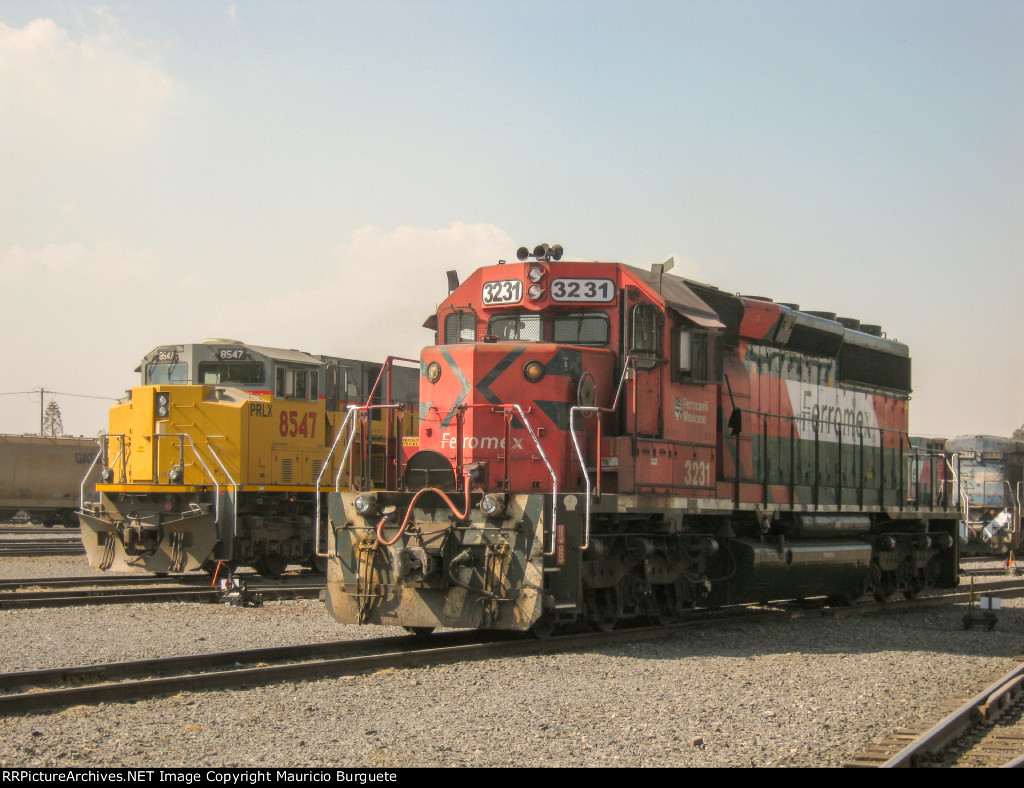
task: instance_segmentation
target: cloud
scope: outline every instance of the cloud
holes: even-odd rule
[[[337,253],[335,274],[313,286],[294,288],[254,304],[251,299],[220,309],[209,323],[208,334],[234,337],[250,343],[298,348],[309,352],[372,359],[393,355],[416,357],[422,347],[432,342],[432,334],[421,326],[447,294],[446,270],[457,269],[463,278],[480,266],[514,255],[514,247],[508,233],[492,225],[454,222],[449,227],[437,229],[404,226],[388,232],[369,225],[355,231]]]
[[[144,45],[127,34],[117,21],[103,10],[97,10],[84,22],[77,36],[49,19],[38,19],[17,30],[0,23],[0,115],[18,121],[0,124],[0,144],[38,147],[39,140],[82,146],[103,146],[110,151],[141,136],[150,126],[159,113],[183,87],[165,72]]]
[[[76,288],[88,282],[103,287],[105,282],[137,279],[146,273],[155,270],[159,262],[157,256],[149,250],[125,250],[119,243],[110,242],[88,247],[80,243],[50,244],[38,249],[15,246],[0,254],[0,273],[10,285],[16,286],[23,281],[56,285],[62,293],[70,297],[80,294]]]

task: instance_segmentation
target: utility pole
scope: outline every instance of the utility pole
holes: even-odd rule
[[[44,436],[44,397],[45,391],[42,387],[40,390],[40,428],[39,432],[40,436]]]

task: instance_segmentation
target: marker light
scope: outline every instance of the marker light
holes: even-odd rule
[[[155,410],[156,418],[161,419],[165,419],[169,417],[169,392],[157,392],[155,396]]]

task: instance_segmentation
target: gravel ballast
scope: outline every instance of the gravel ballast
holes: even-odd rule
[[[770,624],[735,624],[585,651],[386,671],[356,676],[89,706],[0,718],[0,767],[72,767],[76,766],[185,767],[646,766],[650,767],[837,766],[897,727],[935,721],[954,697],[993,681],[1013,667],[1022,647],[1024,608],[1017,600],[1004,599],[996,630],[962,629],[963,604],[840,618],[795,617]],[[0,672],[402,633],[336,625],[319,601],[268,602],[258,609],[187,603],[0,611]],[[0,575],[7,578],[89,574],[81,558],[0,560]]]

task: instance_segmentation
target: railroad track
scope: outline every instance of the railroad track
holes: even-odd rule
[[[1024,767],[1024,657],[1018,657],[1018,665],[998,679],[965,698],[961,698],[937,715],[937,721],[924,723],[913,728],[900,728],[871,745],[844,766],[882,768],[927,767]]]
[[[675,624],[598,632],[575,633],[537,639],[506,632],[461,631],[436,633],[428,637],[402,636],[173,657],[149,660],[68,667],[0,674],[0,715],[41,711],[70,705],[142,699],[186,691],[204,691],[357,674],[387,669],[570,650],[659,637],[688,628],[757,621],[788,620],[795,616],[864,614],[922,604],[948,604],[966,599],[966,592],[929,596],[919,600],[838,608],[802,605],[763,608],[745,607],[698,611]],[[1024,596],[1024,586],[1017,580],[1013,589]]]
[[[196,655],[17,672],[0,674],[0,715],[50,710],[73,705],[132,700],[190,691],[205,691],[367,673],[381,670],[558,651],[664,636],[668,632],[693,626],[720,625],[723,621],[760,620],[789,615],[778,610],[753,612],[739,608],[709,616],[705,610],[691,620],[668,626],[651,626],[604,632],[593,632],[559,635],[544,639],[500,631],[461,630],[422,636],[408,635]]]
[[[76,535],[58,535],[48,538],[6,539],[0,540],[0,557],[26,557],[72,555],[84,555],[85,551],[80,536]]]
[[[27,536],[38,536],[42,535],[67,532],[79,533],[80,529],[76,526],[72,529],[65,526],[58,527],[54,526],[48,527],[34,526],[0,525],[0,535],[4,535],[9,534]]]
[[[215,602],[224,600],[224,592],[211,586],[207,577],[185,578],[164,578],[149,576],[105,576],[94,578],[49,578],[0,581],[0,610],[178,601]],[[312,579],[299,576],[281,581],[260,580],[252,582],[253,575],[235,575],[239,579],[251,581],[244,586],[247,593],[256,596],[260,601],[318,597],[324,586],[322,578]],[[49,587],[56,590],[37,590]]]

